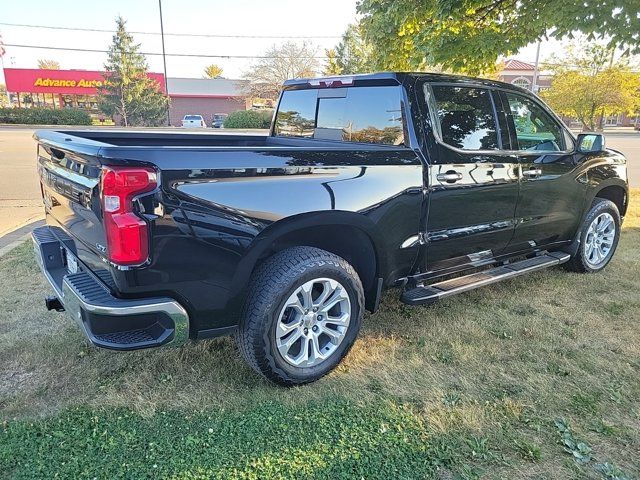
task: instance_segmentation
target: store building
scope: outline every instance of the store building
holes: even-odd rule
[[[53,70],[5,68],[4,74],[12,105],[20,107],[75,108],[85,109],[96,118],[103,117],[98,108],[97,93],[104,81],[103,72],[84,70]],[[170,98],[170,117],[172,125],[179,126],[185,114],[201,114],[209,126],[213,114],[227,114],[237,110],[247,109],[244,92],[246,80],[211,79],[167,78],[168,93]],[[148,76],[157,82],[159,90],[165,92],[165,80],[163,74],[149,72]]]
[[[513,84],[537,93],[551,87],[551,76],[545,72],[536,71],[535,66],[531,64],[514,59],[508,59],[505,63],[502,69],[499,73],[498,79],[504,82]]]
[[[180,126],[183,116],[190,114],[201,114],[209,127],[214,114],[227,114],[239,110],[243,110],[247,108],[244,88],[248,82],[245,80],[211,79],[175,78],[168,77],[168,89],[171,100],[170,115],[170,121],[173,126]]]

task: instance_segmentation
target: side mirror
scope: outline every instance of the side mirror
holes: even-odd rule
[[[590,153],[603,151],[605,148],[605,140],[604,135],[597,133],[582,133],[577,136],[577,151],[581,153]]]

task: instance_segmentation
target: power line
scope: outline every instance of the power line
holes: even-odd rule
[[[170,53],[164,54],[169,57],[183,57],[206,58],[231,59],[233,58],[244,59],[265,59],[280,58],[277,56],[267,56],[245,55],[224,55],[202,54],[192,54]],[[15,44],[5,43],[4,46],[8,47],[25,48],[64,51],[69,51],[95,53],[108,53],[108,50],[70,47],[58,47],[35,45]],[[136,52],[143,55],[154,56],[162,56],[162,52]],[[326,59],[326,56],[308,56],[304,58]]]
[[[225,38],[260,39],[337,39],[343,37],[340,35],[314,36],[278,35],[257,35],[215,34],[193,33],[164,33],[165,36],[192,37]],[[70,27],[12,23],[0,22],[0,25],[12,27],[35,28],[58,30],[91,32],[110,33],[117,33],[113,30],[93,28]],[[131,34],[148,35],[161,35],[161,32],[135,31],[130,31]]]
[[[233,59],[231,58],[246,59],[265,59],[280,58],[277,56],[242,55],[225,55],[203,54],[193,54],[167,53],[164,55],[171,57],[183,57],[206,58]],[[67,47],[56,47],[35,45],[15,44],[10,44],[4,43],[5,46],[21,48],[43,49],[48,50],[69,51],[95,53],[109,53],[108,50]],[[154,56],[161,56],[164,54],[160,52],[136,52],[143,55]],[[308,56],[304,58],[326,59],[326,56]]]

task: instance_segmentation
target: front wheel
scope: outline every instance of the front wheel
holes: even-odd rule
[[[314,381],[331,371],[347,353],[353,344],[360,328],[364,307],[364,296],[361,281],[352,266],[341,257],[317,248],[309,247],[294,247],[275,254],[259,267],[251,282],[241,320],[235,338],[240,352],[251,367],[272,381],[285,385],[296,385]]]
[[[609,263],[616,249],[620,235],[620,215],[616,205],[608,199],[596,198],[592,204],[583,224],[580,235],[580,242],[578,250],[566,265],[570,270],[585,273],[592,273],[600,271]]]

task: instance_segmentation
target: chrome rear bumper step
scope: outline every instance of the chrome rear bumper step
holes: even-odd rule
[[[431,304],[442,298],[446,297],[528,273],[564,263],[570,259],[570,255],[563,252],[551,252],[531,258],[508,264],[468,275],[447,280],[429,285],[420,286],[404,291],[401,296],[401,302],[411,305]]]

